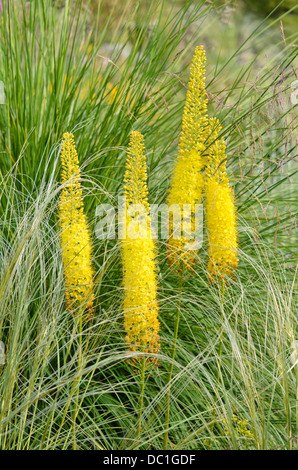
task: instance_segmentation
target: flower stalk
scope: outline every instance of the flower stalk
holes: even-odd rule
[[[159,329],[157,293],[157,277],[155,260],[156,254],[156,247],[150,232],[150,218],[148,198],[146,160],[144,153],[144,145],[142,133],[135,131],[131,133],[126,166],[124,191],[127,213],[126,224],[126,237],[121,242],[124,281],[124,299],[123,303],[124,319],[124,325],[126,333],[126,343],[129,351],[153,354],[150,361],[157,364],[156,354],[158,354],[160,348],[159,337]],[[142,215],[133,215],[130,211],[134,207],[143,208]],[[142,361],[142,356],[131,359],[133,364]],[[131,227],[138,228],[138,233],[132,232]]]
[[[61,182],[63,186],[59,206],[60,234],[63,266],[66,292],[65,290],[66,304],[67,309],[79,313],[87,311],[88,316],[91,317],[93,313],[93,301],[94,303],[93,282],[92,251],[91,240],[88,228],[86,217],[84,213],[82,190],[80,180],[80,168],[73,135],[69,133],[64,133],[62,141],[61,154],[62,175]]]
[[[230,187],[226,169],[226,145],[222,137],[218,137],[221,130],[220,122],[213,117],[210,122],[212,140],[207,161],[206,174],[206,208],[207,224],[209,248],[208,249],[209,256],[208,271],[209,280],[212,281],[216,278],[223,278],[227,275],[231,275],[238,266],[236,212],[233,190]]]
[[[203,46],[198,46],[195,50],[190,70],[190,76],[184,109],[182,123],[182,129],[179,142],[179,149],[178,158],[174,170],[168,200],[169,210],[176,205],[180,207],[180,212],[183,216],[183,205],[190,205],[191,209],[191,233],[185,234],[185,227],[181,224],[182,233],[175,234],[173,216],[170,219],[170,234],[168,242],[168,261],[171,266],[175,265],[180,269],[183,264],[189,269],[194,265],[197,254],[197,250],[191,250],[186,248],[190,243],[194,242],[192,235],[195,229],[195,223],[194,216],[196,212],[196,204],[200,203],[204,186],[204,181],[202,171],[204,164],[204,156],[208,134],[207,99],[205,89],[205,70],[206,56]]]

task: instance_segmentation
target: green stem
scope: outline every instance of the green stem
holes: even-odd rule
[[[167,451],[168,445],[169,424],[170,416],[170,409],[171,387],[172,376],[173,374],[174,362],[176,351],[177,342],[179,325],[180,319],[181,306],[183,285],[183,273],[182,271],[180,278],[178,295],[179,295],[178,299],[178,303],[177,312],[174,330],[174,338],[172,351],[171,356],[171,360],[168,377],[167,384],[167,388],[168,390],[166,400],[165,428],[164,438],[163,443],[163,449]]]
[[[221,311],[221,326],[222,330],[220,336],[220,341],[218,359],[218,363],[217,374],[215,398],[217,399],[218,393],[219,384],[221,372],[221,363],[223,344],[223,327],[222,325],[224,317],[223,315],[224,309],[224,303],[225,283],[223,278],[222,282],[221,293],[221,302],[222,306]],[[214,421],[216,412],[214,408],[213,417],[213,423]],[[213,432],[214,424],[213,424],[210,429],[211,433]],[[210,448],[212,443],[210,439]]]
[[[296,385],[296,435],[298,435],[298,363],[295,367],[295,371]],[[294,351],[295,351],[295,355],[294,356],[297,361],[297,352],[296,345]]]
[[[82,317],[80,316],[84,312],[79,312],[78,317],[73,325],[72,337],[78,329],[78,321],[79,323],[79,346],[78,369],[78,373],[81,369],[81,366],[83,358],[86,357],[88,344],[89,344],[90,335],[90,331],[88,332],[86,343],[83,351],[82,344],[82,333],[83,329],[82,324]],[[72,398],[81,379],[81,377],[79,377],[73,381],[71,389],[68,396],[68,401],[65,407],[59,428],[56,433],[56,444],[59,437],[64,424],[69,409],[71,405]],[[70,352],[73,345],[73,341],[70,341],[66,354],[64,358],[64,366],[67,362],[66,360]],[[58,400],[59,392],[58,388],[56,395],[56,401]],[[73,432],[75,436],[75,425],[74,423]],[[68,434],[69,436],[72,431],[71,428]],[[78,392],[77,394],[77,404],[78,402]],[[77,446],[73,442],[73,447]],[[73,416],[77,416],[77,411],[74,415]],[[43,439],[45,439],[45,433]]]
[[[139,404],[138,419],[137,444],[137,450],[140,444],[140,440],[142,424],[142,420],[143,408],[144,399],[145,381],[146,360],[145,356],[142,360],[140,378],[140,395]]]
[[[73,445],[73,450],[76,450],[77,446],[76,445],[76,421],[78,413],[79,392],[80,377],[77,378],[75,385],[75,389],[77,386],[76,401],[75,399],[73,418],[73,432],[74,436]],[[82,350],[82,314],[80,314],[79,319],[79,348],[78,367],[78,371],[80,371],[82,364],[82,357],[83,359]]]
[[[221,362],[223,343],[223,326],[222,329],[220,336],[219,356],[218,366],[217,381],[217,391],[218,393],[218,389],[220,377],[221,367]],[[223,320],[224,318],[223,314],[224,310],[224,301],[225,285],[224,280],[222,280],[221,299],[222,306],[221,313],[221,325],[223,324]]]

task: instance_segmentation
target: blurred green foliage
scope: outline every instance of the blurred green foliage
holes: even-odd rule
[[[279,2],[275,0],[265,0],[261,1],[257,0],[243,0],[246,7],[250,8],[257,13],[261,13],[265,15],[269,14],[274,10],[275,10],[271,16],[276,17],[289,12],[282,20],[283,26],[286,36],[293,34],[297,31],[298,19],[298,4],[296,0],[284,0],[283,2]],[[293,9],[293,11],[289,11]]]
[[[298,5],[297,4],[296,0],[284,0],[283,2],[279,2],[275,0],[244,0],[244,4],[248,5],[247,6],[247,7],[251,7],[257,11],[264,12],[262,13],[268,14],[278,6],[277,11],[276,9],[276,14],[280,14],[293,8]]]

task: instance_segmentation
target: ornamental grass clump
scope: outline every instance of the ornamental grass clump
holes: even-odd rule
[[[86,217],[84,213],[82,190],[80,182],[80,168],[73,135],[69,133],[64,133],[62,141],[61,154],[60,154],[62,169],[61,181],[63,186],[59,206],[60,234],[65,286],[66,305],[68,309],[80,314],[87,312],[88,317],[92,316],[94,299],[93,284],[92,249],[90,236]]]
[[[226,169],[226,146],[223,138],[218,137],[221,130],[221,125],[216,118],[210,119],[211,137],[213,141],[210,146],[206,169],[206,210],[208,237],[209,246],[208,250],[209,254],[208,270],[209,280],[213,280],[217,277],[223,278],[227,275],[231,275],[238,266],[237,245],[236,211],[233,191],[230,187]]]
[[[197,251],[188,249],[190,245],[194,240],[193,235],[195,227],[195,220],[196,204],[200,204],[204,183],[202,172],[204,164],[204,155],[208,133],[207,99],[205,89],[205,70],[206,56],[203,46],[198,46],[195,50],[190,70],[190,76],[183,116],[182,125],[182,129],[180,137],[178,158],[174,171],[170,191],[168,197],[168,206],[174,205],[180,208],[180,214],[184,215],[183,210],[183,205],[189,205],[191,209],[191,220],[189,225],[192,231],[185,236],[185,227],[181,226],[183,233],[175,233],[174,221],[173,214],[170,220],[169,229],[168,252],[168,261],[171,266],[175,264],[179,267],[186,266],[186,268],[191,268],[196,260]]]
[[[142,134],[136,131],[131,133],[124,179],[124,192],[127,213],[126,220],[126,237],[121,242],[121,246],[124,277],[124,299],[123,303],[124,317],[124,325],[126,332],[126,341],[129,351],[157,354],[160,348],[159,337],[159,329],[157,293],[157,279],[155,259],[155,243],[150,234],[150,218],[148,198],[146,160],[144,153],[144,144]],[[138,205],[139,209],[143,209],[143,217],[130,215],[130,209],[134,203]],[[138,227],[138,234],[132,233],[132,227]],[[156,357],[149,358],[153,363],[157,364]],[[139,362],[137,357],[130,362],[135,363]]]

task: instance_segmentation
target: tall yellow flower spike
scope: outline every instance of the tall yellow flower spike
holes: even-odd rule
[[[140,237],[134,239],[126,233],[126,238],[121,241],[121,246],[124,277],[124,299],[123,303],[124,319],[124,325],[126,332],[126,342],[129,350],[157,354],[160,348],[159,339],[159,329],[157,293],[157,278],[155,260],[155,242],[150,236],[150,219],[148,199],[146,160],[144,154],[144,144],[142,134],[136,131],[131,133],[126,166],[124,192],[127,210],[133,204],[143,204],[145,216],[145,223],[139,226]],[[134,222],[133,217],[126,216],[126,230],[130,222]],[[151,358],[152,363],[157,364],[156,358]],[[133,360],[133,364],[139,360]]]
[[[205,89],[205,70],[206,56],[203,46],[198,46],[195,50],[190,70],[190,77],[184,110],[183,114],[182,127],[179,144],[179,152],[177,162],[174,171],[168,198],[168,205],[179,205],[182,214],[183,204],[191,204],[191,231],[194,232],[195,225],[194,221],[195,205],[200,203],[204,182],[202,173],[202,169],[204,165],[204,153],[206,146],[206,141],[208,134],[207,100]],[[173,216],[170,220],[170,234],[168,244],[168,258],[170,265],[177,263],[181,266],[183,264],[188,268],[192,267],[196,259],[196,251],[186,250],[186,244],[193,242],[195,240],[187,239],[182,235],[177,237],[173,232]]]
[[[214,118],[210,119],[211,136],[212,142],[209,149],[208,163],[206,169],[206,208],[207,224],[209,244],[209,259],[208,266],[209,280],[213,281],[216,277],[220,277],[224,278],[226,274],[232,274],[238,265],[237,246],[236,212],[233,192],[229,185],[229,182],[226,170],[226,146],[223,138],[218,138],[221,128],[219,121]]]
[[[63,187],[59,205],[60,233],[63,265],[66,290],[66,305],[69,310],[74,310],[82,313],[88,311],[88,316],[92,316],[94,299],[93,288],[92,247],[86,217],[84,214],[82,191],[80,181],[80,172],[78,158],[73,135],[69,133],[63,133],[61,153],[62,176],[61,180]]]

